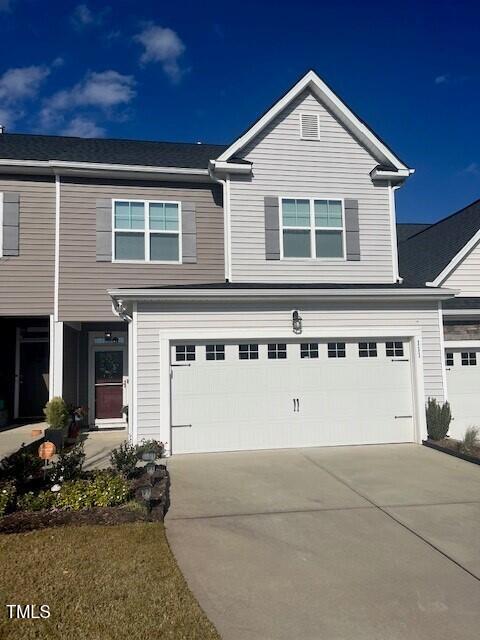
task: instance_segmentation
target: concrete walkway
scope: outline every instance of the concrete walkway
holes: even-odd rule
[[[1,459],[10,455],[19,449],[23,444],[27,445],[43,437],[43,431],[46,426],[47,425],[43,422],[17,426],[0,431],[0,459]],[[42,434],[39,436],[32,436],[32,429],[42,429]]]
[[[177,456],[168,461],[172,479],[172,506],[166,521],[168,539],[190,587],[224,640],[477,640],[480,626],[480,468],[418,445],[392,445]]]

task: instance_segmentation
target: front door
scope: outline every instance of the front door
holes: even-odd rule
[[[40,341],[36,342],[19,342],[19,360],[18,413],[18,417],[22,418],[39,417],[43,416],[43,409],[48,399],[49,352],[49,345],[47,341]]]
[[[122,419],[123,395],[124,357],[124,348],[109,348],[104,350],[96,349],[94,352],[94,383],[95,391],[94,395],[95,407],[95,420]]]

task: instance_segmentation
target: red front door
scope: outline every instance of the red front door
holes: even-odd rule
[[[103,419],[122,418],[123,394],[123,349],[115,350],[112,349],[103,351],[95,351],[95,419]]]

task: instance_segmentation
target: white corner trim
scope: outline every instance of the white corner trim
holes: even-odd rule
[[[454,257],[436,278],[431,282],[425,283],[429,286],[440,286],[445,280],[463,260],[480,241],[480,228],[475,234]]]
[[[131,362],[129,362],[129,400],[132,404],[129,407],[129,430],[131,434],[132,440],[135,445],[138,441],[138,412],[137,408],[138,402],[138,389],[137,366],[137,346],[138,320],[137,305],[135,302],[132,314],[132,320],[128,326],[129,354],[131,357]]]
[[[55,175],[55,236],[54,269],[54,320],[58,322],[59,312],[59,286],[60,264],[59,265],[60,257],[60,207],[61,185],[61,180],[59,175]]]
[[[3,257],[3,196],[4,196],[3,192],[0,192],[0,258]]]
[[[409,172],[409,168],[374,134],[346,105],[326,84],[314,71],[310,70],[246,132],[235,141],[217,158],[217,162],[226,161],[230,158],[250,141],[285,108],[288,104],[304,91],[307,87],[311,88],[333,113],[363,141],[370,149],[374,149],[380,156],[390,163],[397,169]]]
[[[50,347],[49,370],[49,399],[63,395],[63,345],[64,331],[63,322],[59,322],[55,321],[54,315],[50,315],[50,326],[49,341]]]
[[[440,346],[441,365],[442,373],[442,380],[444,392],[444,401],[448,401],[448,388],[446,372],[445,348],[444,331],[443,322],[442,303],[440,300],[438,303],[438,320],[439,324]]]

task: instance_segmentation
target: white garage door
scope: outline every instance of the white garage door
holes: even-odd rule
[[[409,342],[405,340],[323,341],[311,340],[307,343],[301,341],[285,343],[274,342],[186,343],[172,345],[172,452],[179,453],[356,444],[409,442],[414,440],[412,388]]]
[[[480,350],[462,348],[464,349],[446,349],[447,390],[453,418],[450,426],[449,435],[455,438],[463,438],[466,429],[472,426],[480,427]]]

